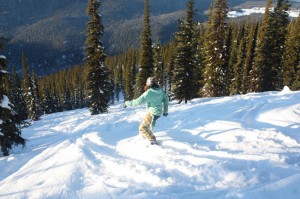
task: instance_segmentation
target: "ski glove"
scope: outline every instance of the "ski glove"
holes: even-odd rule
[[[163,113],[163,116],[167,116],[169,114],[167,113]]]
[[[126,109],[127,107],[127,105],[125,103],[123,107]]]

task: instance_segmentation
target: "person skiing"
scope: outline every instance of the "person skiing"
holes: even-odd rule
[[[125,103],[124,108],[129,107],[134,107],[142,104],[146,104],[147,110],[146,116],[144,117],[139,126],[139,134],[143,137],[150,141],[151,144],[158,144],[154,135],[152,131],[154,130],[156,123],[157,119],[163,114],[163,116],[167,116],[168,114],[168,98],[164,91],[161,89],[155,77],[149,77],[146,82],[146,85],[144,89],[146,91],[139,97],[131,101],[125,101]]]

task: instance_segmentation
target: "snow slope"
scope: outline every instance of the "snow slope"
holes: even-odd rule
[[[280,92],[253,93],[245,95],[238,95],[229,97],[196,99],[186,105],[182,104],[171,103],[168,117],[163,117],[158,120],[156,135],[162,146],[150,146],[136,134],[140,119],[145,115],[145,106],[123,109],[121,104],[111,106],[109,114],[91,116],[88,109],[77,110],[43,116],[42,119],[23,131],[23,136],[28,140],[26,148],[15,148],[12,154],[8,157],[0,157],[0,198],[19,199],[54,199],[59,198],[102,199],[143,199],[147,198],[166,199],[197,199],[201,198],[218,199],[228,198],[233,199],[241,198],[248,199],[279,199],[283,198],[300,199],[300,92],[293,92],[286,88]]]
[[[228,17],[231,18],[245,16],[252,14],[264,14],[265,12],[265,7],[254,7],[250,9],[245,9],[233,10],[228,12]],[[300,12],[300,10],[289,10],[288,13],[290,17],[297,18],[299,16]]]

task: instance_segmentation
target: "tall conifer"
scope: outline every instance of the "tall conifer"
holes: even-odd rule
[[[13,68],[13,72],[12,89],[12,97],[13,95],[12,103],[14,104],[16,112],[20,114],[21,118],[25,120],[26,119],[28,118],[28,112],[27,114],[26,104],[24,96],[24,90],[23,92],[21,81],[17,73],[16,72],[14,66]]]
[[[150,28],[149,0],[145,0],[144,19],[143,29],[141,41],[141,51],[140,62],[139,71],[136,78],[135,93],[135,98],[140,96],[144,91],[144,87],[147,78],[153,75],[154,62],[152,45],[151,26]]]
[[[300,88],[300,15],[299,17],[290,23],[288,31],[287,38],[285,44],[285,50],[283,58],[283,81],[284,85],[288,86],[292,89],[295,90],[299,90]]]
[[[199,89],[203,87],[203,74],[202,74],[204,66],[205,50],[204,46],[205,36],[205,29],[203,24],[201,23],[199,26],[199,35],[197,39],[196,37],[197,42],[195,43],[197,43],[195,55],[196,65],[196,75],[195,73],[196,81],[197,85],[196,86],[198,94],[198,96],[201,96],[201,89]]]
[[[253,23],[250,28],[250,30],[247,45],[247,49],[244,67],[243,77],[242,88],[242,93],[244,93],[244,94],[248,92],[250,88],[250,82],[252,70],[253,63],[255,52],[257,38],[258,24],[259,23]]]
[[[282,64],[283,60],[282,59],[284,51],[284,46],[288,28],[289,20],[289,16],[288,11],[290,8],[289,0],[277,0],[276,5],[273,12],[271,13],[270,18],[270,45],[271,43],[269,55],[271,58],[272,63],[269,64],[272,66],[272,75],[271,79],[272,85],[274,85],[272,89],[275,90],[281,90],[283,86]]]
[[[110,95],[111,93],[111,85],[109,79],[109,72],[107,68],[104,64],[105,57],[103,44],[100,40],[103,34],[104,28],[101,21],[101,16],[99,13],[99,9],[101,5],[99,0],[89,0],[87,9],[87,13],[90,17],[90,18],[87,24],[86,37],[85,59],[86,81],[86,85],[87,97],[90,111],[92,115],[96,115],[108,111]]]
[[[29,67],[27,63],[26,57],[24,52],[22,52],[22,59],[23,79],[23,87],[25,98],[26,106],[28,114],[29,119],[35,121],[39,120],[40,116],[39,106],[38,101],[38,99],[36,95],[37,93],[35,89],[36,89],[36,85],[34,83],[29,71]]]
[[[285,37],[287,30],[288,20],[288,16],[287,12],[289,8],[289,5],[287,1],[277,0],[277,3],[273,12],[269,12],[271,5],[272,1],[268,0],[263,20],[261,25],[259,29],[258,38],[257,48],[254,60],[253,72],[253,76],[251,82],[251,91],[255,91],[260,92],[280,89],[282,86],[282,79],[281,81],[282,70],[281,66],[282,62],[283,49]]]
[[[237,50],[237,59],[235,64],[233,65],[234,79],[232,82],[231,87],[231,94],[240,94],[242,90],[242,85],[244,69],[245,58],[246,50],[247,32],[247,28],[248,28],[247,24],[243,24],[239,31],[237,45],[238,43]]]
[[[204,81],[204,86],[202,90],[203,96],[213,97],[226,95],[228,89],[225,80],[227,68],[223,68],[226,66],[226,61],[225,56],[226,48],[225,44],[226,30],[227,25],[225,21],[227,16],[228,8],[227,4],[227,0],[215,0],[213,4],[210,8],[209,17],[206,33],[205,40],[205,51],[206,53],[205,58]]]
[[[175,35],[176,49],[174,62],[174,66],[173,91],[175,99],[179,100],[180,103],[183,99],[187,104],[187,101],[192,99],[197,96],[198,88],[197,89],[198,82],[197,77],[195,77],[197,66],[196,57],[195,59],[196,51],[195,22],[194,19],[195,13],[194,4],[194,0],[189,0],[187,3],[186,17],[185,21],[181,21],[179,27],[179,31]]]
[[[154,46],[154,71],[153,73],[159,83],[161,87],[164,87],[165,84],[164,79],[165,73],[164,62],[162,56],[161,47],[159,43],[158,38]]]
[[[123,80],[125,100],[132,100],[134,97],[134,89],[136,72],[137,67],[136,56],[135,50],[131,49],[126,53],[126,57],[124,69],[124,76],[123,74],[124,82]]]
[[[21,145],[25,146],[25,139],[21,137],[21,127],[26,124],[19,114],[14,110],[14,106],[10,103],[9,99],[6,94],[4,88],[6,87],[4,78],[5,79],[8,74],[6,70],[6,59],[4,56],[0,55],[0,144],[1,152],[2,152],[4,156],[8,156],[11,149],[13,145]],[[1,48],[1,43],[0,46]]]

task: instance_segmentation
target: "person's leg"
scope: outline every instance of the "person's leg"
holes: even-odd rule
[[[152,119],[153,119],[150,113],[147,113],[145,117],[140,124],[139,129],[139,133],[144,137],[149,140],[154,140],[156,139],[152,132],[150,128],[152,124]]]
[[[156,126],[156,121],[161,117],[159,116],[154,115],[152,118],[151,127],[152,131],[154,131]]]

